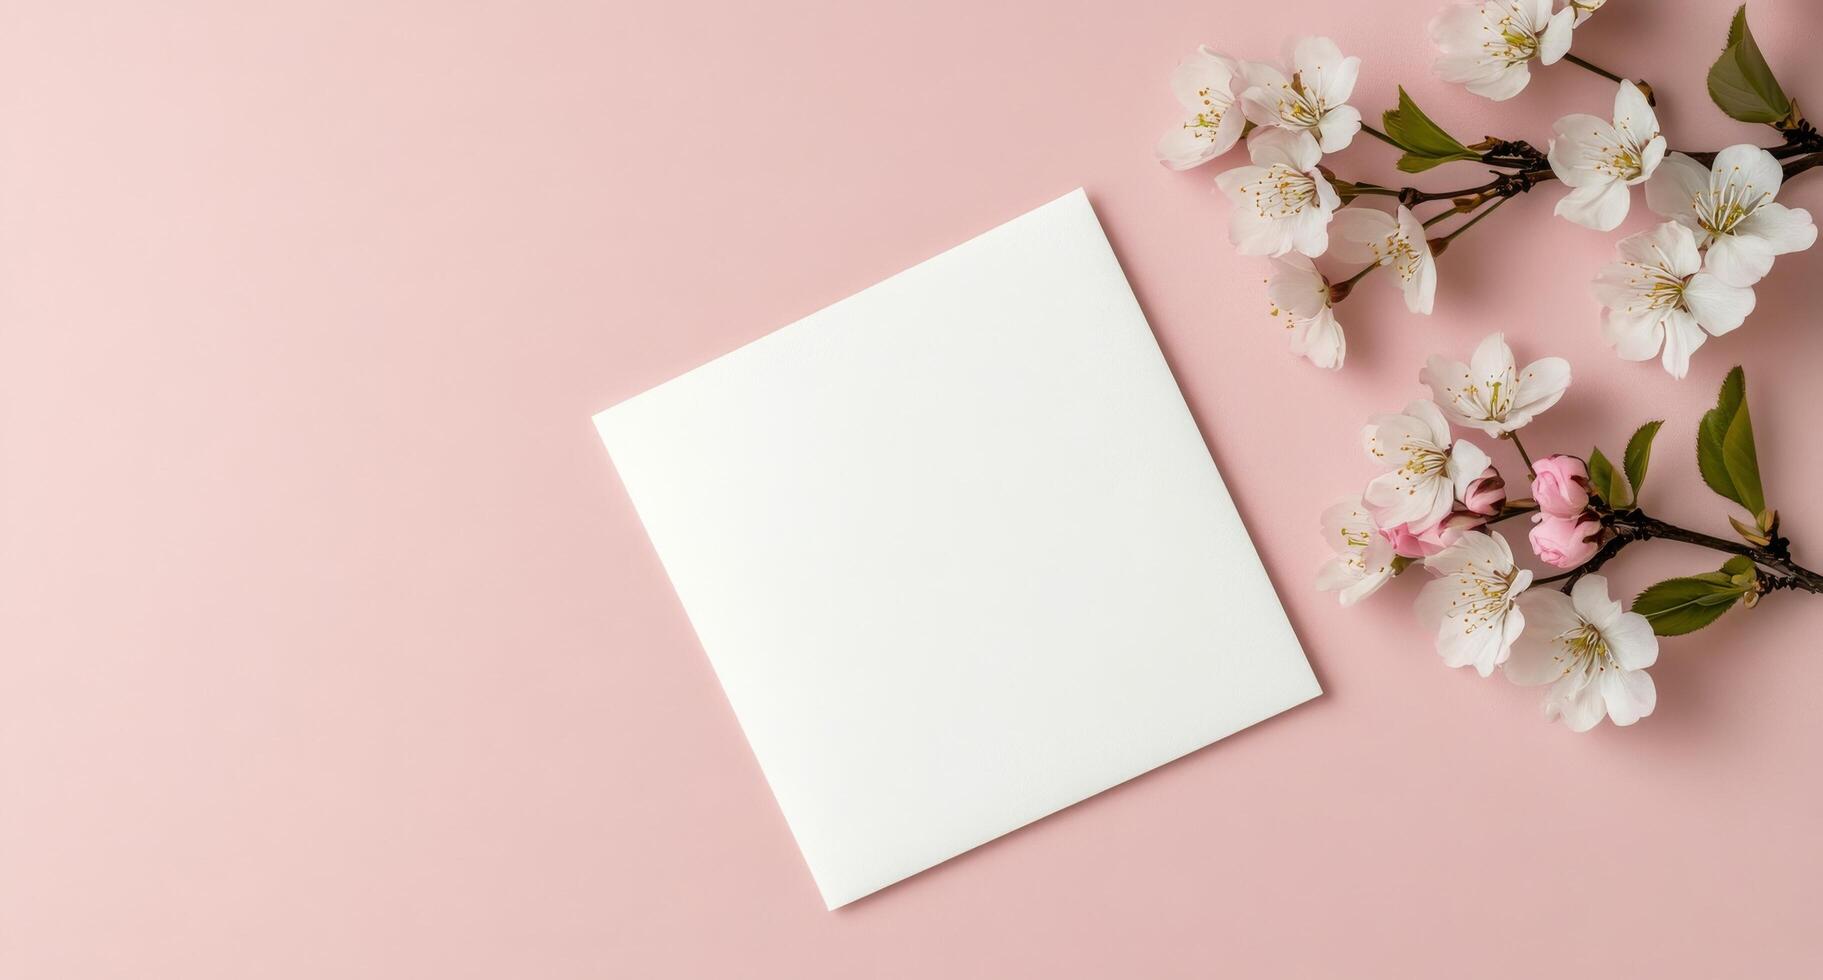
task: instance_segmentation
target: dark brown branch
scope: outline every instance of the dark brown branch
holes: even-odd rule
[[[1601,513],[1602,524],[1612,535],[1588,561],[1567,572],[1533,581],[1535,585],[1561,582],[1565,592],[1581,577],[1597,570],[1630,543],[1654,539],[1677,541],[1748,558],[1759,568],[1760,592],[1791,590],[1823,594],[1823,576],[1793,562],[1789,555],[1789,540],[1777,536],[1766,546],[1758,547],[1683,528],[1651,517],[1636,509],[1622,511]]]

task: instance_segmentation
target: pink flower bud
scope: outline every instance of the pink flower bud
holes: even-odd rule
[[[1589,501],[1589,481],[1586,467],[1582,459],[1557,453],[1534,463],[1535,476],[1530,491],[1544,515],[1561,518],[1574,518],[1585,510]]]
[[[1458,511],[1447,516],[1435,526],[1414,531],[1408,524],[1395,525],[1380,532],[1392,543],[1395,554],[1408,558],[1421,558],[1428,557],[1455,543],[1466,531],[1480,526],[1486,522],[1484,516]]]
[[[1506,500],[1504,480],[1494,467],[1488,466],[1483,473],[1468,485],[1461,501],[1462,507],[1470,513],[1486,517],[1495,515],[1504,507]]]
[[[1542,514],[1534,517],[1535,525],[1530,533],[1529,538],[1533,551],[1544,562],[1558,568],[1574,568],[1584,563],[1598,551],[1596,540],[1601,532],[1601,525],[1595,518],[1586,516],[1564,517]]]

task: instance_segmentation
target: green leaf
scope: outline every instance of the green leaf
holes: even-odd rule
[[[1478,159],[1478,156],[1454,156],[1438,158],[1414,155],[1408,152],[1400,156],[1396,163],[1397,170],[1407,173],[1418,173],[1426,171],[1439,165],[1456,160]]]
[[[1728,428],[1723,440],[1722,449],[1724,462],[1740,496],[1739,502],[1757,517],[1766,509],[1748,405],[1743,401]]]
[[[1656,634],[1665,636],[1685,634],[1709,625],[1735,604],[1752,586],[1739,584],[1728,569],[1736,561],[1732,559],[1721,571],[1665,580],[1648,587],[1634,599],[1632,611],[1646,617]]]
[[[1642,425],[1629,439],[1624,454],[1625,473],[1635,495],[1641,493],[1648,468],[1653,440],[1662,424],[1662,420],[1655,420]]]
[[[1789,122],[1794,114],[1792,105],[1770,69],[1748,27],[1744,4],[1736,12],[1731,22],[1725,49],[1709,70],[1707,84],[1710,97],[1728,116],[1741,121],[1776,125]]]
[[[1592,491],[1612,509],[1624,509],[1632,505],[1632,495],[1625,478],[1596,447],[1591,452],[1589,463],[1589,477]]]
[[[1388,137],[1405,152],[1396,164],[1399,170],[1410,173],[1420,172],[1453,160],[1478,160],[1481,155],[1469,149],[1441,128],[1420,110],[1401,86],[1396,109],[1386,110],[1382,117],[1383,128]]]
[[[1748,509],[1756,517],[1766,511],[1749,410],[1745,398],[1744,372],[1738,366],[1729,372],[1720,389],[1716,406],[1704,415],[1699,425],[1697,451],[1699,470],[1704,481],[1716,492]]]

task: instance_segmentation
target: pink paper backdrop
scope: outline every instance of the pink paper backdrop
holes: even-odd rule
[[[1347,613],[1311,590],[1321,506],[1366,479],[1358,423],[1415,395],[1421,359],[1505,328],[1523,357],[1565,354],[1578,374],[1567,400],[1530,430],[1536,450],[1616,447],[1638,420],[1668,417],[1646,500],[1665,516],[1725,529],[1690,460],[1694,423],[1728,365],[1747,364],[1769,490],[1810,564],[1823,564],[1823,455],[1814,450],[1823,337],[1811,312],[1823,251],[1780,260],[1747,327],[1701,351],[1686,383],[1604,349],[1586,285],[1613,239],[1549,219],[1555,188],[1512,204],[1445,256],[1435,317],[1411,318],[1379,281],[1348,302],[1349,368],[1333,376],[1291,359],[1262,299],[1262,263],[1233,255],[1211,171],[1174,175],[1151,162],[1151,143],[1175,117],[1165,75],[1195,42],[1266,57],[1289,32],[1328,31],[1366,59],[1356,103],[1377,112],[1401,80],[1450,129],[1542,139],[1556,114],[1607,108],[1611,87],[1568,64],[1546,71],[1514,102],[1493,107],[1432,78],[1422,2],[832,3],[11,3],[0,38],[0,406],[0,975],[10,980],[473,977],[1794,976],[1817,970],[1823,602],[1784,595],[1663,649],[1657,716],[1581,738],[1539,720],[1538,693],[1444,669],[1410,620],[1408,582]],[[1081,184],[1087,186],[1330,693],[1311,704],[833,915],[826,912],[589,421],[590,414]],[[1732,3],[1616,1],[1575,39],[1578,53],[1653,82],[1675,144],[1705,148],[1769,135],[1720,117],[1702,94]],[[1808,58],[1823,17],[1800,0],[1755,0],[1757,33],[1788,87],[1823,107],[1823,72]],[[1715,565],[1707,553],[1656,543],[1616,566],[1620,586]],[[1362,139],[1337,166],[1390,178],[1390,153]],[[1823,176],[1793,185],[1790,203],[1823,207]]]

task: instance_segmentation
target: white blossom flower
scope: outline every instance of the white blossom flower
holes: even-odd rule
[[[1775,256],[1808,249],[1816,241],[1817,231],[1808,211],[1774,203],[1783,179],[1781,163],[1766,150],[1750,144],[1739,144],[1720,151],[1709,169],[1684,154],[1671,153],[1646,185],[1647,204],[1656,212],[1690,228],[1697,236],[1697,246],[1706,248],[1705,266],[1722,282],[1735,286],[1751,286],[1769,272]]]
[[[1406,524],[1415,533],[1431,528],[1448,515],[1454,503],[1491,463],[1486,454],[1473,444],[1460,440],[1451,445],[1448,424],[1436,405],[1423,399],[1409,403],[1404,412],[1376,415],[1364,429],[1364,446],[1370,458],[1390,469],[1370,482],[1363,499],[1379,527]]]
[[[1532,362],[1520,371],[1502,333],[1496,332],[1483,340],[1466,364],[1433,355],[1420,375],[1420,382],[1430,387],[1433,397],[1451,421],[1496,437],[1515,431],[1558,402],[1571,382],[1569,362],[1559,357],[1547,357]]]
[[[1604,336],[1624,360],[1649,360],[1663,351],[1662,366],[1677,379],[1686,376],[1692,352],[1711,335],[1719,336],[1739,327],[1756,303],[1752,288],[1731,286],[1712,273],[1705,258],[1698,253],[1695,234],[1681,223],[1670,222],[1625,238],[1618,244],[1621,260],[1605,266],[1593,283],[1593,293],[1605,309]]]
[[[1615,97],[1613,123],[1589,114],[1570,114],[1557,120],[1547,156],[1554,174],[1572,191],[1558,202],[1554,213],[1582,226],[1608,232],[1618,226],[1630,210],[1630,187],[1648,180],[1664,157],[1667,143],[1660,133],[1656,115],[1641,90],[1632,81],[1622,81]]]
[[[1239,167],[1217,176],[1217,183],[1233,203],[1229,238],[1242,254],[1278,256],[1293,250],[1313,258],[1323,254],[1328,244],[1327,225],[1340,200],[1331,185],[1317,168],[1321,153],[1315,139],[1308,133],[1275,128],[1257,130],[1247,143],[1253,165]]]
[[[1349,207],[1337,212],[1331,223],[1332,254],[1345,261],[1390,265],[1397,273],[1408,309],[1413,313],[1428,314],[1432,312],[1436,283],[1436,266],[1422,223],[1415,218],[1407,207],[1399,205],[1396,216],[1368,207]]]
[[[1551,684],[1544,705],[1546,719],[1560,719],[1575,732],[1589,731],[1606,715],[1618,726],[1627,726],[1652,713],[1656,703],[1655,685],[1644,669],[1657,661],[1658,641],[1648,620],[1609,598],[1607,582],[1602,575],[1590,574],[1578,580],[1569,596],[1547,589],[1526,593],[1517,600],[1525,615],[1525,627],[1503,669],[1510,681],[1527,686]]]
[[[1361,113],[1347,104],[1358,77],[1360,58],[1343,56],[1334,41],[1325,37],[1299,38],[1289,55],[1292,75],[1288,78],[1278,66],[1244,61],[1239,65],[1247,86],[1239,97],[1246,117],[1257,126],[1311,132],[1323,153],[1334,153],[1348,146],[1361,127]]]
[[[1515,601],[1531,584],[1532,572],[1518,568],[1506,540],[1497,532],[1471,531],[1450,546],[1423,561],[1428,570],[1439,577],[1426,584],[1415,601],[1415,610],[1422,625],[1434,631],[1438,650],[1448,667],[1473,666],[1482,677],[1490,676],[1494,667],[1506,661],[1525,626],[1526,617]]]
[[[1393,576],[1394,551],[1391,542],[1379,532],[1360,498],[1356,497],[1340,501],[1325,510],[1322,516],[1322,532],[1335,553],[1319,570],[1316,585],[1320,591],[1337,591],[1340,605],[1349,606],[1372,594]]]
[[[1442,53],[1435,66],[1443,80],[1465,84],[1469,92],[1497,101],[1509,99],[1522,90],[1530,79],[1529,62],[1536,57],[1544,65],[1553,64],[1569,51],[1574,14],[1570,7],[1552,14],[1552,0],[1473,0],[1448,7],[1431,21],[1430,34]]]
[[[1189,115],[1180,125],[1161,138],[1155,151],[1160,162],[1175,170],[1190,169],[1226,152],[1240,139],[1245,123],[1244,112],[1233,111],[1235,99],[1234,87],[1240,75],[1235,60],[1200,46],[1198,50],[1179,64],[1172,74],[1171,83],[1174,94]]]
[[[1595,12],[1605,5],[1608,0],[1570,0],[1566,7],[1573,12],[1573,26],[1579,27]]]
[[[1288,331],[1291,353],[1308,358],[1317,368],[1338,369],[1343,365],[1346,349],[1344,333],[1331,308],[1329,285],[1308,257],[1294,253],[1270,260],[1274,270],[1268,281],[1267,291],[1274,316],[1282,318]]]

